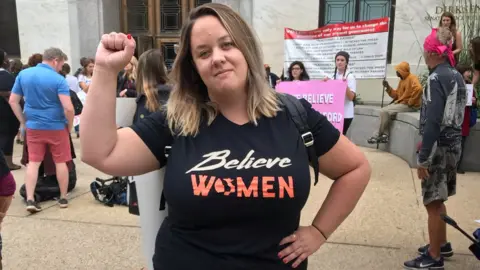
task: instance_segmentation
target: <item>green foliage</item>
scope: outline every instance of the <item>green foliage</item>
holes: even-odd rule
[[[353,99],[354,105],[363,105],[364,103],[365,102],[361,99],[360,94],[356,94],[354,100]]]

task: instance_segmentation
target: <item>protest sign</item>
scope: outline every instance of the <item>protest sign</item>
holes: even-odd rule
[[[326,118],[341,132],[343,131],[343,126],[344,118],[343,120],[345,98],[347,83],[341,80],[330,80],[325,82],[317,80],[311,80],[309,81],[302,81],[282,82],[276,85],[276,89],[278,92],[285,93],[295,96],[299,99],[303,98],[312,104],[313,109],[314,109],[327,117]]]
[[[133,121],[133,120],[137,106],[136,99],[134,98],[117,98],[116,101],[116,123],[118,126],[125,127],[132,125]]]
[[[467,94],[467,101],[466,106],[472,106],[473,92],[473,84],[466,84]]]
[[[165,166],[164,168],[142,175],[133,177],[133,181],[135,181],[139,209],[143,251],[145,261],[148,270],[154,270],[152,259],[155,249],[155,243],[156,237],[162,223],[167,215],[167,209],[160,211],[160,202],[164,184]]]
[[[286,72],[290,64],[294,61],[299,61],[303,62],[307,71],[311,78],[321,79],[334,73],[335,65],[334,55],[340,51],[347,51],[350,55],[350,60],[348,66],[349,71],[353,73],[357,79],[378,78],[385,78],[388,41],[389,17],[372,20],[339,24],[331,24],[314,30],[304,31],[299,31],[288,28],[284,29],[284,46],[285,56],[284,67]]]

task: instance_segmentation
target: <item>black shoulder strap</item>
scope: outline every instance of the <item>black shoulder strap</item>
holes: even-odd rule
[[[313,135],[310,130],[307,119],[307,113],[304,106],[302,104],[297,98],[291,95],[287,94],[278,93],[277,95],[279,99],[284,106],[287,112],[290,116],[292,120],[295,124],[300,133],[302,139],[307,150],[309,160],[310,164],[314,170],[315,178],[314,186],[318,183],[319,167],[318,162],[318,158],[315,151],[314,144],[314,139]]]

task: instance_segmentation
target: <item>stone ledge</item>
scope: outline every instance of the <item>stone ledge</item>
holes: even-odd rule
[[[412,167],[416,168],[416,146],[421,140],[419,133],[419,112],[413,112],[409,113],[399,113],[390,126],[390,140],[388,144],[380,144],[379,149],[383,151],[389,152],[403,159]],[[373,135],[374,131],[378,129],[379,123],[379,113],[380,107],[359,105],[355,107],[355,116],[347,135],[353,142],[360,146],[371,148],[375,148],[378,146],[368,144],[366,140]],[[462,164],[463,169],[467,171],[480,171],[480,151],[476,150],[480,144],[480,122],[470,129],[470,135],[466,141],[464,158]]]

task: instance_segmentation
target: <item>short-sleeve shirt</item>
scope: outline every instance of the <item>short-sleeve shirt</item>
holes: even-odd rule
[[[345,79],[347,83],[347,85],[350,89],[352,92],[356,92],[356,79],[354,75],[350,72],[347,70],[346,76],[337,72],[337,74],[332,75],[331,79],[341,80]],[[344,118],[347,119],[354,118],[354,103],[353,101],[348,99],[346,95],[345,97],[344,108]]]
[[[15,81],[12,92],[18,95],[23,96],[25,101],[24,112],[26,120],[26,127],[30,129],[39,130],[63,130],[68,122],[64,113],[64,109],[59,99],[59,95],[63,95],[70,96],[70,91],[67,83],[64,77],[57,73],[53,68],[46,64],[41,63],[36,66],[21,71]]]
[[[75,92],[76,93],[78,93],[81,89],[79,85],[79,83],[78,78],[69,74],[67,74],[65,78],[69,87],[69,89]]]
[[[227,269],[258,269],[271,270],[291,269],[291,264],[285,265],[277,255],[285,246],[279,246],[280,241],[298,229],[301,211],[307,200],[310,191],[311,181],[307,152],[297,128],[285,111],[281,111],[273,118],[261,117],[256,127],[253,123],[238,125],[219,114],[210,125],[201,123],[198,136],[180,136],[172,139],[163,112],[155,112],[132,126],[134,130],[163,165],[165,161],[164,152],[165,146],[174,143],[168,157],[164,186],[164,193],[168,206],[168,216],[162,224],[157,237],[154,260],[155,269],[181,270],[186,269],[208,270]],[[313,109],[307,101],[301,100],[308,113],[308,122],[315,139],[315,149],[318,156],[323,155],[331,149],[339,139],[340,133],[323,115]],[[307,269],[307,261],[296,269]]]
[[[84,82],[87,86],[90,85],[92,78],[90,77],[88,77],[82,74],[81,73],[78,77],[78,83]]]

